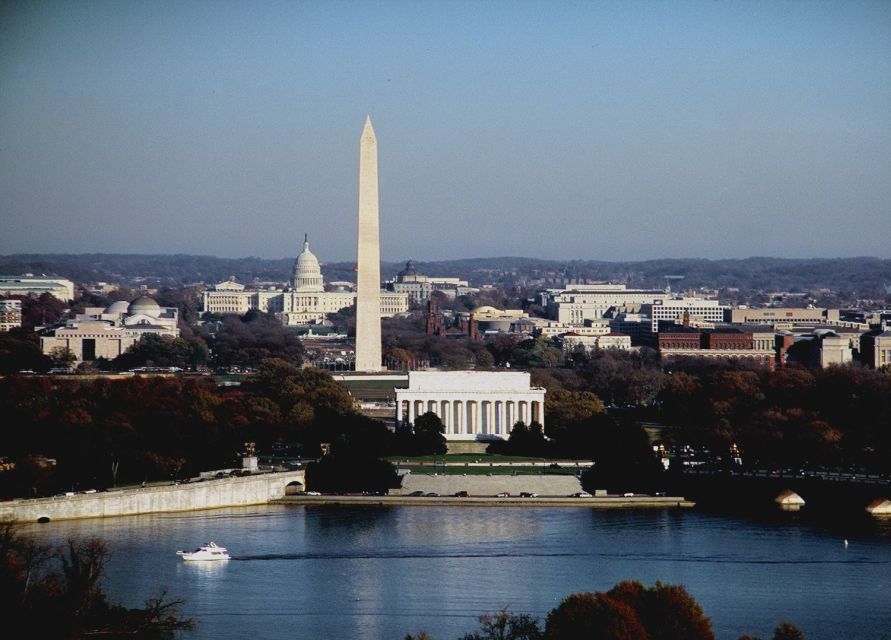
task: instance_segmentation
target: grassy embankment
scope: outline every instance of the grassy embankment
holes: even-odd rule
[[[552,459],[494,454],[447,454],[435,456],[431,455],[421,456],[391,456],[384,459],[401,468],[408,468],[417,474],[484,475],[575,475],[588,464],[576,464],[576,460]]]

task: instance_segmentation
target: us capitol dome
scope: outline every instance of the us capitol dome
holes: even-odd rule
[[[273,313],[285,326],[302,326],[306,327],[327,324],[326,316],[355,305],[356,293],[351,289],[352,283],[340,283],[330,291],[326,291],[319,260],[309,248],[308,234],[305,234],[302,252],[296,257],[287,290],[272,285],[264,288],[248,287],[231,280],[217,284],[203,293],[203,312],[218,314],[243,314],[252,309],[256,309],[264,313]],[[408,297],[403,292],[381,291],[381,316],[388,317],[408,311]]]
[[[303,251],[298,256],[295,262],[292,278],[293,290],[301,292],[320,292],[324,291],[324,285],[319,262],[316,256],[310,251],[307,234],[304,241]]]

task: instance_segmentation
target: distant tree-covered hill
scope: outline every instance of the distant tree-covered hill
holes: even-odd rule
[[[790,259],[759,257],[732,260],[668,259],[614,262],[574,260],[560,261],[518,257],[498,257],[440,261],[416,261],[418,272],[429,275],[462,277],[477,285],[485,283],[532,286],[559,286],[568,281],[609,281],[626,283],[629,287],[663,287],[666,275],[684,276],[673,285],[679,289],[706,287],[722,289],[801,291],[825,288],[865,297],[884,297],[891,282],[891,260],[870,257],[823,259]],[[196,283],[214,283],[233,277],[240,282],[286,282],[290,277],[295,258],[263,259],[255,257],[234,258],[194,255],[85,254],[19,254],[0,256],[0,274],[58,274],[78,282],[106,281],[129,285],[174,286]],[[350,262],[322,264],[326,281],[355,280],[354,264]],[[405,263],[382,263],[382,277],[394,277]]]

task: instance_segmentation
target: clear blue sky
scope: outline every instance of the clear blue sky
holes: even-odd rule
[[[436,259],[510,255],[570,259],[642,259],[659,257],[834,256],[891,256],[891,2],[751,2],[406,2],[24,1],[0,4],[0,254],[28,252],[129,252],[281,257],[297,254],[305,231],[323,262],[355,258],[358,141],[365,115],[371,113],[380,144],[382,259]]]

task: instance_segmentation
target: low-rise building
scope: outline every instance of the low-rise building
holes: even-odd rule
[[[660,300],[647,304],[641,304],[640,313],[650,318],[652,333],[660,332],[660,322],[671,324],[683,324],[689,326],[701,326],[705,323],[713,324],[722,322],[725,314],[729,307],[721,304],[716,300],[692,297],[676,297]]]
[[[831,365],[843,365],[850,364],[853,360],[853,354],[849,338],[846,336],[841,336],[833,332],[828,331],[819,335],[819,365],[821,369]]]
[[[627,289],[624,284],[599,283],[597,284],[575,284],[562,289],[548,289],[540,292],[540,302],[547,312],[549,318],[564,323],[581,325],[587,320],[595,320],[604,318],[610,309],[626,309],[630,307],[638,308],[643,304],[652,304],[670,298],[671,294],[663,290],[649,290]]]
[[[738,332],[662,332],[658,337],[659,356],[665,361],[682,358],[735,359],[756,362],[764,366],[773,368],[776,360],[775,349],[763,348],[765,343],[759,343],[760,348],[756,349],[753,334]]]
[[[599,336],[607,334],[611,332],[611,325],[609,320],[605,319],[586,321],[584,325],[580,326],[554,321],[545,320],[537,318],[531,318],[535,325],[534,334],[549,337],[559,336],[571,333],[582,336]]]
[[[468,313],[459,313],[459,319],[465,316],[467,322],[475,322],[480,334],[493,333],[504,333],[513,332],[515,327],[519,323],[524,324],[529,318],[529,314],[519,309],[500,309],[490,306],[481,306]],[[529,323],[530,328],[535,325]]]
[[[800,325],[812,326],[822,324],[837,324],[840,320],[840,313],[838,309],[818,308],[738,308],[736,309],[727,309],[725,313],[725,321],[735,324]]]
[[[52,355],[55,350],[69,350],[77,361],[91,361],[101,358],[112,359],[122,354],[144,336],[150,334],[164,336],[179,337],[178,309],[174,307],[160,307],[156,301],[147,297],[140,297],[129,303],[120,300],[106,307],[86,308],[85,312],[68,321],[62,326],[47,330],[40,338],[42,353]]]
[[[22,315],[22,304],[20,300],[16,299],[0,299],[0,332],[4,332],[16,328],[21,327]]]
[[[64,302],[68,302],[74,300],[74,283],[68,279],[55,277],[37,276],[30,274],[25,274],[20,276],[0,276],[0,296],[8,296],[13,295],[38,297],[44,293],[48,293],[54,297]]]
[[[887,324],[883,323],[880,329],[866,333],[860,338],[860,357],[862,362],[867,366],[874,369],[880,369],[884,367],[891,367],[891,329],[888,329]]]
[[[648,340],[653,337],[652,323],[650,317],[644,314],[638,313],[622,312],[617,314],[609,320],[610,331],[614,333],[629,335],[635,343]]]
[[[562,335],[562,348],[565,353],[571,353],[581,349],[587,352],[598,350],[610,349],[631,350],[631,336],[620,334],[584,335],[570,332]]]

